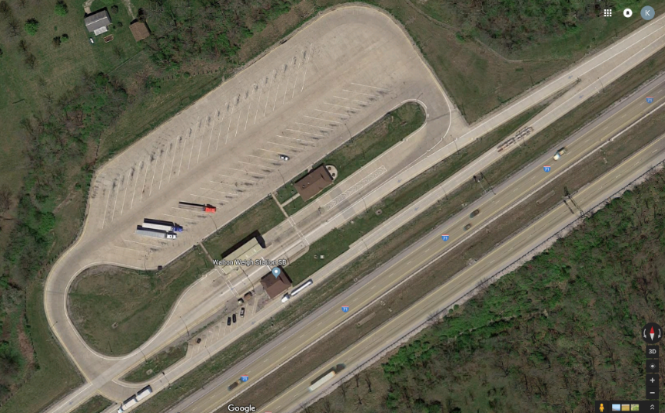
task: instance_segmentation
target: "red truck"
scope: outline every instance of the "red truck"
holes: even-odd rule
[[[179,202],[179,207],[184,209],[188,209],[202,211],[209,213],[213,213],[216,212],[216,207],[212,205],[208,204],[199,204],[184,202]]]

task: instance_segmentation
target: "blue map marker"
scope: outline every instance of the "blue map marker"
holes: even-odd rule
[[[646,102],[649,104],[653,103],[653,97],[646,97]]]
[[[550,172],[551,170],[551,166],[547,165],[543,167],[545,173],[546,172]]]
[[[272,269],[272,273],[275,277],[279,277],[280,273],[281,275],[281,269],[279,267],[275,267]]]
[[[449,240],[449,236],[448,234],[444,234],[441,236],[443,241],[447,241]]]
[[[342,306],[342,310],[345,314],[346,313],[349,311],[349,307],[347,306]]]
[[[241,377],[241,381],[243,382],[247,382],[248,380],[248,376],[246,375],[242,375]]]

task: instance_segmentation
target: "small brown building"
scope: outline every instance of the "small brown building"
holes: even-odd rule
[[[130,25],[130,29],[134,38],[135,38],[136,43],[150,36],[150,33],[145,23],[137,21]]]
[[[272,272],[268,273],[268,274],[261,278],[261,283],[264,289],[267,293],[271,299],[279,295],[288,289],[292,284],[292,283],[286,272],[282,270],[279,276],[275,277]]]
[[[333,180],[325,165],[321,165],[313,170],[304,177],[295,183],[295,187],[301,198],[305,201],[309,200],[333,182]]]

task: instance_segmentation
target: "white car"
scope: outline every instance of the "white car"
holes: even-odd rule
[[[279,156],[281,160],[285,161],[289,161],[290,159],[291,158],[287,155],[281,154]]]
[[[558,161],[561,157],[566,152],[566,148],[564,147],[562,148],[560,148],[555,154],[553,158],[556,161]]]
[[[286,303],[291,297],[288,293],[284,295],[281,300],[282,303]]]

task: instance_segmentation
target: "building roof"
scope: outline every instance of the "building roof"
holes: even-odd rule
[[[305,201],[309,200],[333,182],[333,180],[325,165],[321,165],[313,170],[304,177],[295,183],[295,187],[301,198]]]
[[[105,28],[112,23],[109,14],[106,10],[101,10],[88,16],[84,20],[87,30],[94,33],[100,29]],[[100,33],[106,32],[105,30]]]
[[[272,272],[268,273],[268,274],[261,278],[261,283],[263,287],[271,299],[279,295],[288,289],[292,284],[290,279],[286,273],[282,270],[279,276],[275,277]]]
[[[150,36],[150,33],[145,23],[137,21],[130,25],[130,29],[135,40],[137,42],[146,38]]]

